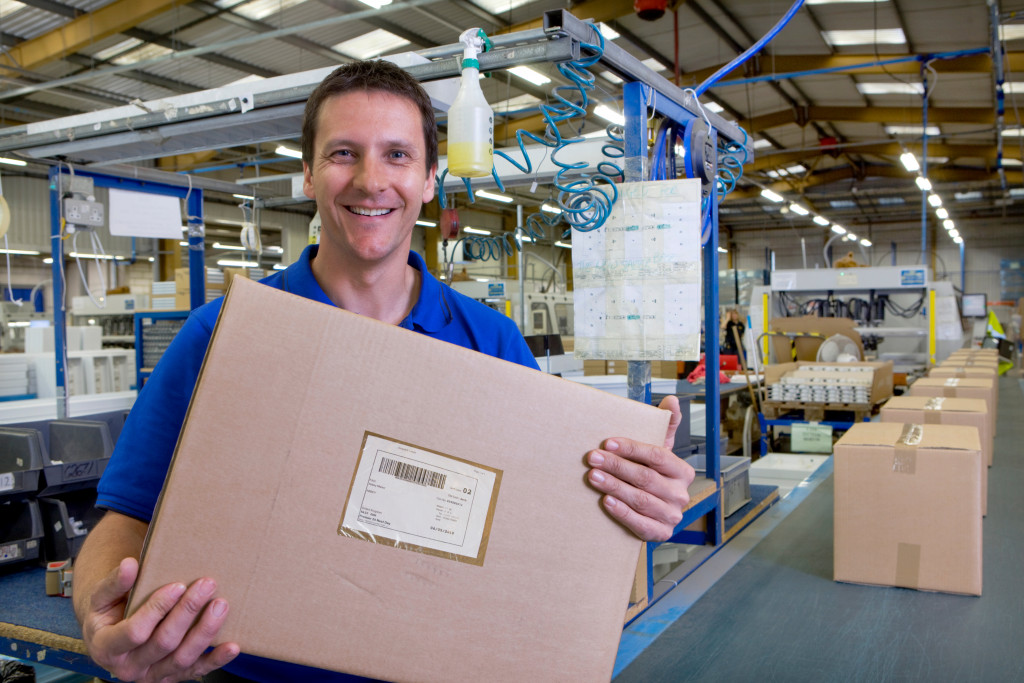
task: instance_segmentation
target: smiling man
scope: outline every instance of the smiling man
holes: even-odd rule
[[[512,320],[438,282],[426,269],[423,259],[410,249],[412,231],[423,204],[433,199],[437,157],[437,135],[431,102],[418,83],[399,67],[381,61],[346,64],[327,77],[308,99],[303,124],[304,193],[316,202],[322,219],[321,244],[308,247],[296,263],[264,280],[264,284],[525,366],[538,367]],[[234,642],[210,648],[230,606],[215,596],[216,580],[207,577],[191,584],[175,583],[160,588],[128,619],[122,618],[126,597],[137,577],[138,559],[222,302],[218,300],[194,310],[139,395],[100,486],[97,504],[108,512],[91,533],[76,563],[74,602],[89,654],[122,680],[175,681],[205,677],[212,681],[347,681],[355,677],[242,655]],[[681,517],[694,471],[669,450],[681,418],[678,403],[673,396],[661,405],[673,413],[665,445],[650,445],[613,437],[588,455],[588,481],[599,491],[607,512],[642,539],[665,540]]]

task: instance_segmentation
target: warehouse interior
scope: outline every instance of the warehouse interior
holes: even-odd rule
[[[435,195],[417,219],[410,243],[433,278],[513,320],[543,372],[572,383],[572,389],[652,404],[676,395],[684,416],[670,449],[697,471],[682,518],[668,541],[638,543],[639,560],[621,581],[622,603],[595,654],[615,681],[870,680],[1019,680],[1024,669],[1014,647],[1024,633],[1024,601],[1013,581],[1022,544],[1020,431],[1024,245],[1024,129],[1018,105],[1024,74],[1024,2],[1008,0],[582,0],[0,0],[0,512],[0,666],[40,681],[114,680],[89,657],[70,603],[75,557],[99,517],[95,489],[133,404],[192,310],[224,296],[235,279],[259,281],[296,263],[321,234],[317,204],[304,194],[301,128],[306,98],[334,68],[360,60],[392,60],[423,83],[436,110],[439,162]],[[480,92],[488,108],[486,171],[460,173],[464,92]],[[517,658],[546,669],[551,680],[573,680],[572,637],[536,650],[525,635]],[[480,419],[453,413],[451,427],[492,439],[488,425],[508,418],[496,409]],[[546,608],[586,618],[591,587],[577,577],[578,593]],[[608,229],[649,231],[656,248],[629,242],[612,257]],[[442,680],[456,675],[449,652],[415,680]],[[585,420],[565,405],[536,407],[567,428]],[[484,679],[522,680],[525,671],[496,665]],[[617,315],[655,320],[666,329],[610,322]],[[567,545],[565,555],[595,556],[595,549]],[[653,263],[677,278],[649,277]]]

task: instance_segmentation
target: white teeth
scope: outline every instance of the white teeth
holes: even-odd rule
[[[370,216],[378,216],[390,213],[393,209],[370,209],[352,206],[353,207],[349,207],[350,211],[359,215]]]

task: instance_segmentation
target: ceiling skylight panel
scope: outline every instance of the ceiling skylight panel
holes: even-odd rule
[[[355,59],[368,59],[410,44],[407,40],[382,29],[376,29],[361,36],[334,45],[333,49]]]

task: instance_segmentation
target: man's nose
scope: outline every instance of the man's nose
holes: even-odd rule
[[[359,189],[369,194],[373,194],[379,192],[385,188],[387,184],[385,165],[378,160],[368,156],[362,158],[357,165],[354,182]]]

